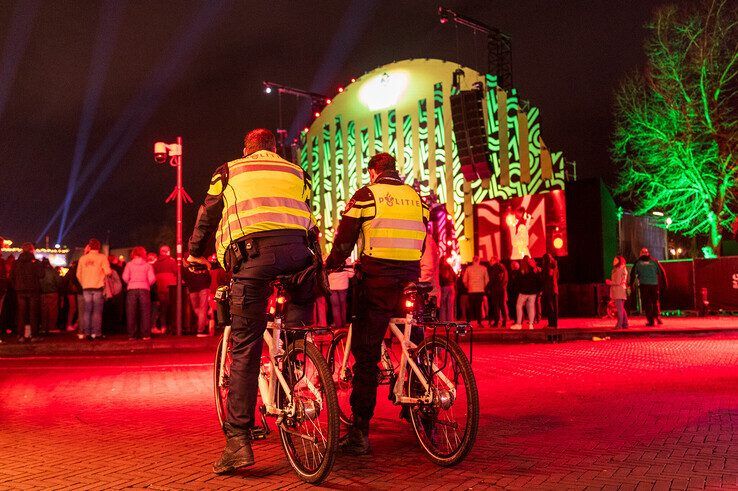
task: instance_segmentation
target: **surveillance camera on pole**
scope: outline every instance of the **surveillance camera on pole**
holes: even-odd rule
[[[174,190],[164,202],[167,203],[176,199],[176,254],[177,266],[176,321],[176,327],[177,335],[182,335],[182,258],[183,254],[182,225],[182,218],[183,212],[182,207],[183,201],[190,203],[193,201],[183,188],[182,181],[182,138],[178,137],[175,143],[156,142],[154,145],[154,159],[156,163],[163,164],[170,158],[169,165],[177,169],[177,182]]]

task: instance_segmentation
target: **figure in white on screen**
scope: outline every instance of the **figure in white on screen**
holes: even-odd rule
[[[527,213],[524,207],[518,207],[513,215],[508,215],[506,221],[510,231],[512,250],[510,259],[515,260],[519,260],[526,256],[530,256],[529,245],[529,238],[528,229],[531,215]]]

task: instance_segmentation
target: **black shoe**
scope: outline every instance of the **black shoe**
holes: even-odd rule
[[[366,455],[371,453],[371,449],[369,443],[368,435],[359,429],[352,427],[349,432],[339,444],[339,452],[342,454],[356,456]]]
[[[220,458],[213,465],[213,469],[214,473],[219,475],[235,471],[237,469],[254,465],[255,461],[249,438],[245,436],[237,436],[228,438],[226,446]]]
[[[401,408],[399,415],[399,418],[404,420],[410,423],[411,421],[410,405],[403,405]]]
[[[658,325],[662,325],[663,323],[663,322],[661,318],[657,318],[656,321],[656,322]]]

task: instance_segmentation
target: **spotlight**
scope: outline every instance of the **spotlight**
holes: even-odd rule
[[[272,88],[269,86],[268,85],[265,89],[265,93],[270,94],[272,92]]]
[[[304,129],[303,127],[303,132],[307,133],[309,130],[308,126],[307,128],[306,126]]]
[[[341,93],[345,90],[344,89],[343,87],[339,87],[338,90],[339,93]]]
[[[670,218],[672,217],[667,217],[665,220],[667,227],[671,225],[673,222],[674,221]]]
[[[355,78],[351,78],[351,81],[352,83],[356,81],[356,79]]]
[[[320,112],[315,111],[317,112],[314,113],[314,117],[317,118],[320,116]]]
[[[332,103],[332,99],[326,99],[326,104],[330,104]]]

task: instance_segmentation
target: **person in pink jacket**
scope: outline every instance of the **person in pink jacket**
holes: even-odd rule
[[[155,274],[152,265],[147,262],[147,253],[144,247],[138,246],[131,251],[131,261],[127,263],[123,272],[123,280],[127,285],[127,297],[126,301],[127,327],[129,339],[134,340],[139,334],[143,340],[149,340],[151,336],[151,297],[150,290],[155,281]]]

